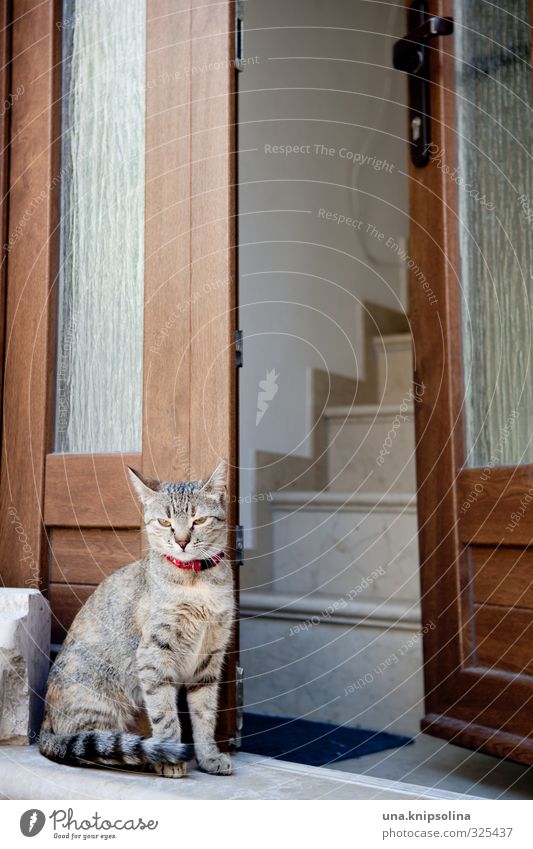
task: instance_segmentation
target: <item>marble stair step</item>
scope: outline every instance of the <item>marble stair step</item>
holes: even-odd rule
[[[403,599],[416,601],[419,594],[416,501],[414,494],[361,493],[356,495],[336,492],[294,492],[274,493],[270,506],[272,514],[272,559],[273,589],[278,592],[351,597],[361,596],[368,599],[397,601]]]
[[[414,411],[412,402],[395,405],[366,405],[347,407],[328,407],[324,414],[327,450],[327,481],[328,489],[341,492],[370,492],[411,493],[416,490],[415,466]]]

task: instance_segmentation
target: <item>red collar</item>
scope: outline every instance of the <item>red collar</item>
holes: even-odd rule
[[[216,566],[224,557],[224,552],[219,552],[219,553],[210,558],[202,560],[194,560],[185,562],[168,555],[164,555],[166,560],[179,569],[192,570],[199,572]]]

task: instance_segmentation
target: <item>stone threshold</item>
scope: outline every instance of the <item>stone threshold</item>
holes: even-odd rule
[[[345,800],[396,799],[417,800],[471,800],[477,797],[426,788],[401,782],[280,761],[243,753],[234,756],[235,773],[232,777],[212,776],[201,773],[192,766],[189,776],[185,779],[173,780],[147,774],[119,772],[108,769],[75,768],[56,764],[41,756],[36,746],[0,746],[0,798],[20,800],[175,800],[179,799],[212,800],[220,799],[233,800],[317,800],[324,799]]]

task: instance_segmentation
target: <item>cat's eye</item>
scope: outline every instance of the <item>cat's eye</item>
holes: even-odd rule
[[[209,517],[205,516],[194,520],[193,524],[196,525],[205,523]]]
[[[159,524],[165,527],[169,527],[171,526],[171,522],[167,519],[158,519]]]

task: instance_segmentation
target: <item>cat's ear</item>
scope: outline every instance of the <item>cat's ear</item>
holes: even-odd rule
[[[214,494],[223,499],[225,499],[227,492],[227,482],[228,466],[227,461],[223,459],[202,487],[201,491]]]
[[[144,475],[130,467],[127,467],[130,478],[137,494],[142,503],[148,503],[159,490],[159,481],[156,480]]]

